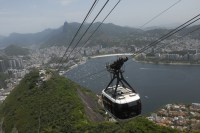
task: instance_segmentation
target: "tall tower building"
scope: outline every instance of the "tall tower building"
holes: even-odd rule
[[[12,69],[13,69],[13,67],[12,60],[9,60],[9,68]]]
[[[3,60],[0,60],[0,72],[4,72],[6,70],[5,65]]]

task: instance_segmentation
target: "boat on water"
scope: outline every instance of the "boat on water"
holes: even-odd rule
[[[111,81],[110,82],[105,89],[102,90],[102,92],[101,96],[103,105],[105,110],[114,117],[118,119],[129,119],[141,114],[141,102],[139,94],[134,90],[124,78],[122,73],[125,72],[120,68],[124,65],[122,64],[128,60],[127,56],[126,58],[120,58],[112,64],[111,65],[107,65],[107,69],[112,75]],[[116,84],[113,86],[110,85],[115,81],[116,81]]]

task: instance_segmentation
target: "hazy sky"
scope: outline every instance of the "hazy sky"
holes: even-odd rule
[[[91,6],[94,0],[0,0],[0,35],[7,35],[13,32],[22,33],[32,33],[41,31],[47,28],[57,28],[61,26],[65,21],[72,22],[81,22]],[[118,25],[134,27],[139,27],[158,14],[169,7],[173,4],[179,0],[121,0],[121,2],[111,15],[107,20],[106,23],[110,22]],[[145,27],[156,26],[168,26],[172,24],[180,24],[200,13],[200,0],[182,0],[182,1],[169,10],[149,24]],[[110,0],[109,4],[101,16],[98,20],[100,20],[108,11],[118,0]],[[99,0],[97,7],[91,17],[94,17],[94,14],[99,10],[102,5],[106,0]],[[90,21],[91,19],[87,20]]]

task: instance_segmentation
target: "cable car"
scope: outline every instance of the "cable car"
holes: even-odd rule
[[[141,102],[139,94],[135,92],[135,91],[124,78],[122,73],[124,72],[121,68],[123,65],[128,59],[127,57],[125,58],[120,58],[112,64],[106,66],[108,71],[112,74],[112,77],[110,82],[105,89],[102,90],[102,95],[101,95],[104,108],[107,112],[113,116],[118,119],[128,119],[136,116],[140,114],[141,112]],[[116,85],[112,86],[111,85],[116,79]]]

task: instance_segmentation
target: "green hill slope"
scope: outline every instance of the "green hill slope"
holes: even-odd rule
[[[34,71],[27,75],[25,77],[21,82],[11,93],[0,107],[0,129],[2,122],[2,127],[5,133],[9,133],[13,131],[17,131],[20,133],[37,133],[35,132],[47,133],[86,132],[159,132],[178,132],[175,130],[158,126],[149,121],[142,117],[139,117],[129,121],[113,123],[109,122],[103,122],[99,123],[95,122],[91,122],[86,115],[84,111],[84,105],[77,94],[78,85],[71,81],[59,76],[55,76],[38,87],[36,84],[38,80],[38,72]],[[80,89],[83,91],[85,89]]]
[[[29,54],[29,49],[20,47],[15,45],[10,45],[4,49],[5,54],[10,56],[25,55]]]
[[[6,133],[9,133],[15,127],[21,133],[33,133],[37,132],[39,127],[41,131],[48,132],[59,132],[63,131],[75,130],[77,125],[88,122],[84,113],[83,105],[80,100],[76,94],[76,90],[74,89],[78,86],[70,81],[60,77],[55,77],[45,83],[41,86],[37,88],[36,84],[38,77],[38,72],[32,72],[24,78],[21,82],[12,92],[7,98],[5,102],[3,103],[2,108],[0,112],[2,118],[4,118],[3,127]],[[40,120],[40,126],[39,125]]]

